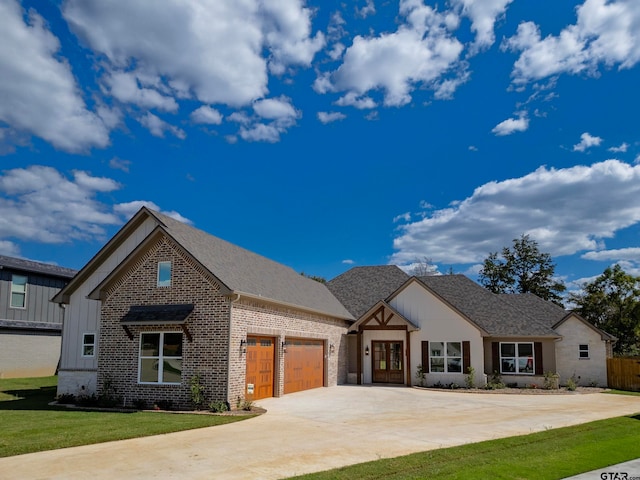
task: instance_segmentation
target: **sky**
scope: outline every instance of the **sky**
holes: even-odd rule
[[[616,262],[629,272],[640,276],[640,3],[636,0],[452,0],[435,2],[424,0],[334,2],[329,0],[119,0],[0,0],[0,253],[80,269],[143,204],[304,273],[330,279],[355,266],[397,264],[405,268],[427,259],[442,272],[456,271],[475,278],[484,259],[526,233],[557,263],[556,275],[574,290]]]

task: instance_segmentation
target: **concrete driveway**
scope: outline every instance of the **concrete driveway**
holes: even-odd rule
[[[0,459],[0,477],[4,479],[112,479],[117,478],[158,479],[277,479],[382,458],[490,439],[528,433],[640,412],[640,397],[596,393],[559,395],[444,392],[399,387],[339,386],[314,390],[256,402],[269,411],[260,417],[232,424],[177,433],[25,455]]]

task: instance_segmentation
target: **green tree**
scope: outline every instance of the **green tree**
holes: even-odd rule
[[[606,268],[603,273],[594,280],[584,285],[581,292],[569,295],[570,301],[576,305],[575,311],[592,324],[617,337],[618,340],[614,346],[614,352],[618,355],[640,355],[640,278],[627,273],[617,264],[612,267]]]
[[[521,237],[513,240],[512,248],[504,247],[501,253],[493,252],[484,260],[482,268],[479,273],[480,283],[494,293],[531,293],[562,306],[562,299],[560,295],[566,288],[562,282],[554,278],[555,266],[549,254],[540,251],[537,242],[526,235],[521,235]]]

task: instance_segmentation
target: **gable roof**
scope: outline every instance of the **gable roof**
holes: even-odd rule
[[[383,266],[371,266],[355,267],[327,282],[327,287],[355,318],[359,318],[378,302],[385,299],[395,291],[411,277],[395,265],[385,265]]]
[[[536,318],[539,322],[544,323],[555,329],[569,318],[574,317],[601,335],[603,340],[616,341],[616,337],[596,327],[578,314],[574,312],[568,311],[553,303],[545,300],[531,293],[525,294],[504,294],[500,295],[501,299],[509,303],[519,309],[526,311],[528,315]]]
[[[87,278],[132,232],[148,218],[154,219],[158,226],[146,238],[160,231],[171,238],[215,277],[232,293],[243,295],[296,307],[339,318],[354,320],[351,315],[323,284],[300,275],[290,268],[240,247],[153,210],[143,207],[100,251],[80,272],[79,279]],[[54,300],[61,301],[78,287],[77,282],[73,282]],[[108,281],[109,276],[100,283]]]
[[[78,271],[68,268],[60,267],[56,265],[44,263],[18,258],[0,255],[0,269],[9,269],[27,273],[34,273],[46,276],[55,277],[63,279],[71,279]]]
[[[527,336],[558,337],[559,335],[548,325],[527,312],[514,307],[510,303],[503,300],[500,295],[495,294],[463,275],[449,275],[418,277],[422,283],[487,332],[492,336]]]

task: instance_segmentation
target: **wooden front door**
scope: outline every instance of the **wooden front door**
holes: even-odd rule
[[[308,339],[296,339],[286,338],[286,345],[285,362],[284,393],[287,394],[324,386],[324,343],[322,340]]]
[[[251,400],[256,400],[273,396],[274,388],[274,374],[275,342],[273,338],[269,337],[247,337],[246,366],[246,377],[245,398]]]
[[[403,351],[403,341],[372,341],[372,345],[373,353],[372,357],[373,383],[387,383],[404,384]]]

